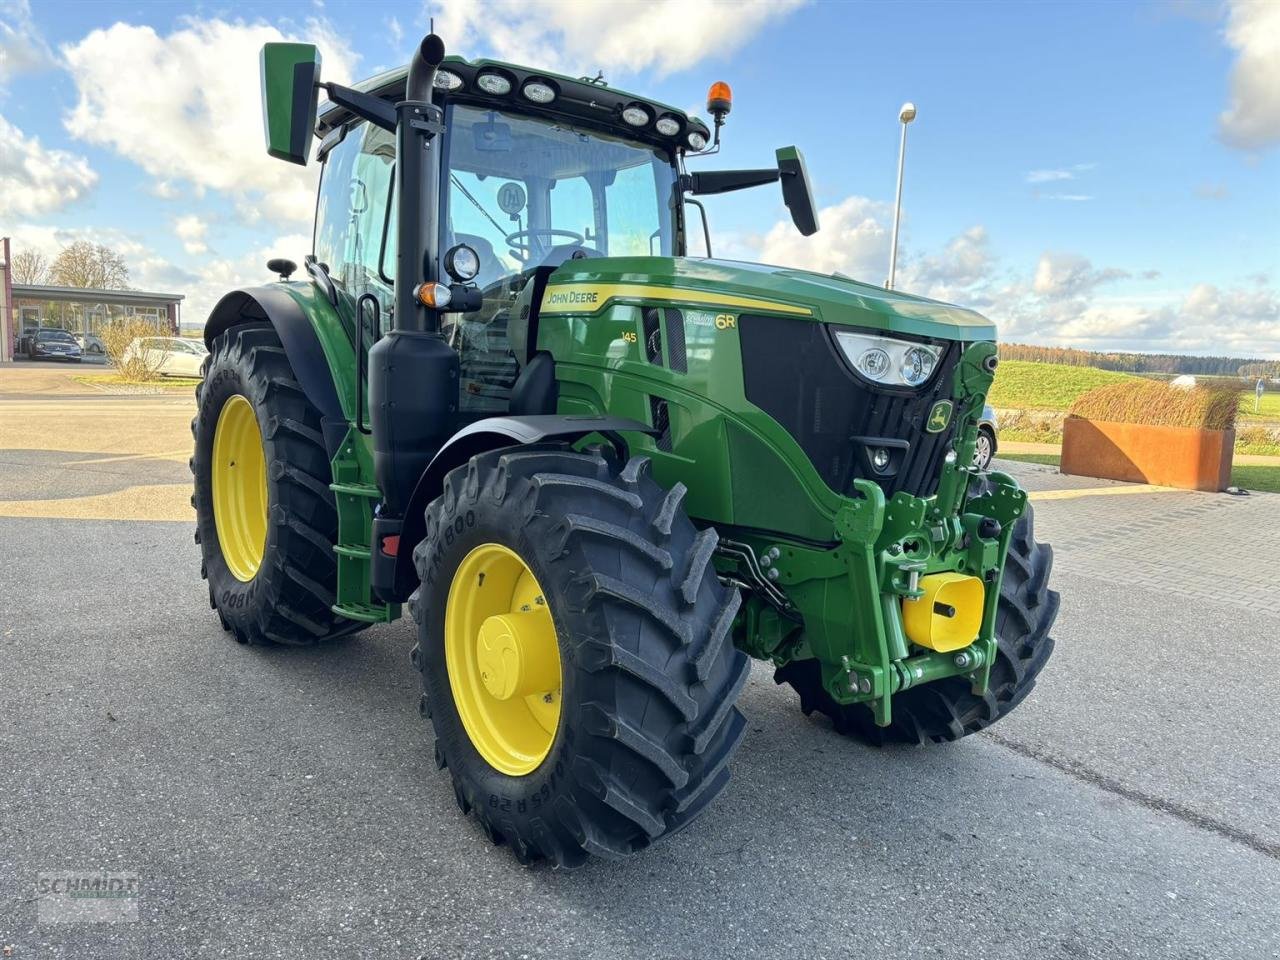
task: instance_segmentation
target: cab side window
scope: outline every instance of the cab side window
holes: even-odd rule
[[[325,159],[317,207],[313,252],[319,261],[327,265],[330,276],[338,290],[351,299],[351,308],[361,295],[369,292],[379,299],[385,326],[393,300],[393,288],[383,277],[380,269],[384,227],[386,223],[395,154],[394,135],[362,121],[350,128],[342,142],[332,149]]]

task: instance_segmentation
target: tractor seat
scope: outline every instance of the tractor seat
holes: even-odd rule
[[[510,400],[510,411],[514,416],[556,413],[558,397],[558,383],[555,376],[555,365],[550,353],[537,351],[537,327],[538,315],[547,281],[556,268],[552,266],[536,267],[511,308],[507,331],[511,350],[519,364],[520,372],[513,387]]]

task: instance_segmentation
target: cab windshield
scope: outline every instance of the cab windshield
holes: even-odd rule
[[[440,249],[442,256],[456,244],[468,244],[478,255],[479,271],[475,279],[484,299],[478,312],[444,314],[441,330],[459,355],[461,369],[460,402],[463,413],[487,415],[505,411],[521,363],[512,350],[507,328],[515,299],[540,269],[553,269],[568,261],[609,256],[671,256],[676,247],[671,202],[676,177],[671,155],[660,150],[558,121],[463,105],[449,107],[443,172]],[[449,282],[442,262],[440,277]]]
[[[568,259],[602,256],[671,256],[675,245],[671,206],[675,173],[670,155],[657,149],[550,120],[463,105],[451,106],[446,147],[447,202],[442,213],[442,252],[461,242],[475,248],[480,260],[479,286],[484,289],[497,281],[542,265],[556,266]]]

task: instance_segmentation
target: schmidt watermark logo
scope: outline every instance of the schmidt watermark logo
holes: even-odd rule
[[[86,922],[122,922],[137,921],[140,892],[140,875],[135,872],[114,872],[79,870],[40,872],[37,877],[36,890],[38,905],[38,922],[45,923]]]

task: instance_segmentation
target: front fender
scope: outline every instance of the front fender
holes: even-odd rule
[[[425,534],[425,512],[427,505],[441,493],[446,475],[479,454],[503,447],[521,446],[549,441],[571,441],[596,433],[611,435],[624,432],[655,434],[654,428],[638,421],[623,417],[570,415],[531,415],[487,418],[476,422],[457,432],[436,454],[415,486],[402,519],[375,519],[375,544],[383,544],[383,537],[398,535],[399,540],[394,562],[394,574],[388,578],[394,586],[391,591],[399,602],[406,600],[418,584],[412,560],[413,551]],[[376,568],[383,552],[375,550],[375,584],[381,587],[382,581]]]
[[[317,293],[312,283],[277,283],[234,290],[222,297],[213,309],[205,326],[204,341],[211,350],[214,338],[238,324],[268,321],[279,336],[296,378],[307,398],[320,411],[327,453],[332,458],[341,444],[353,415],[355,387],[355,351],[346,330],[333,306]]]

